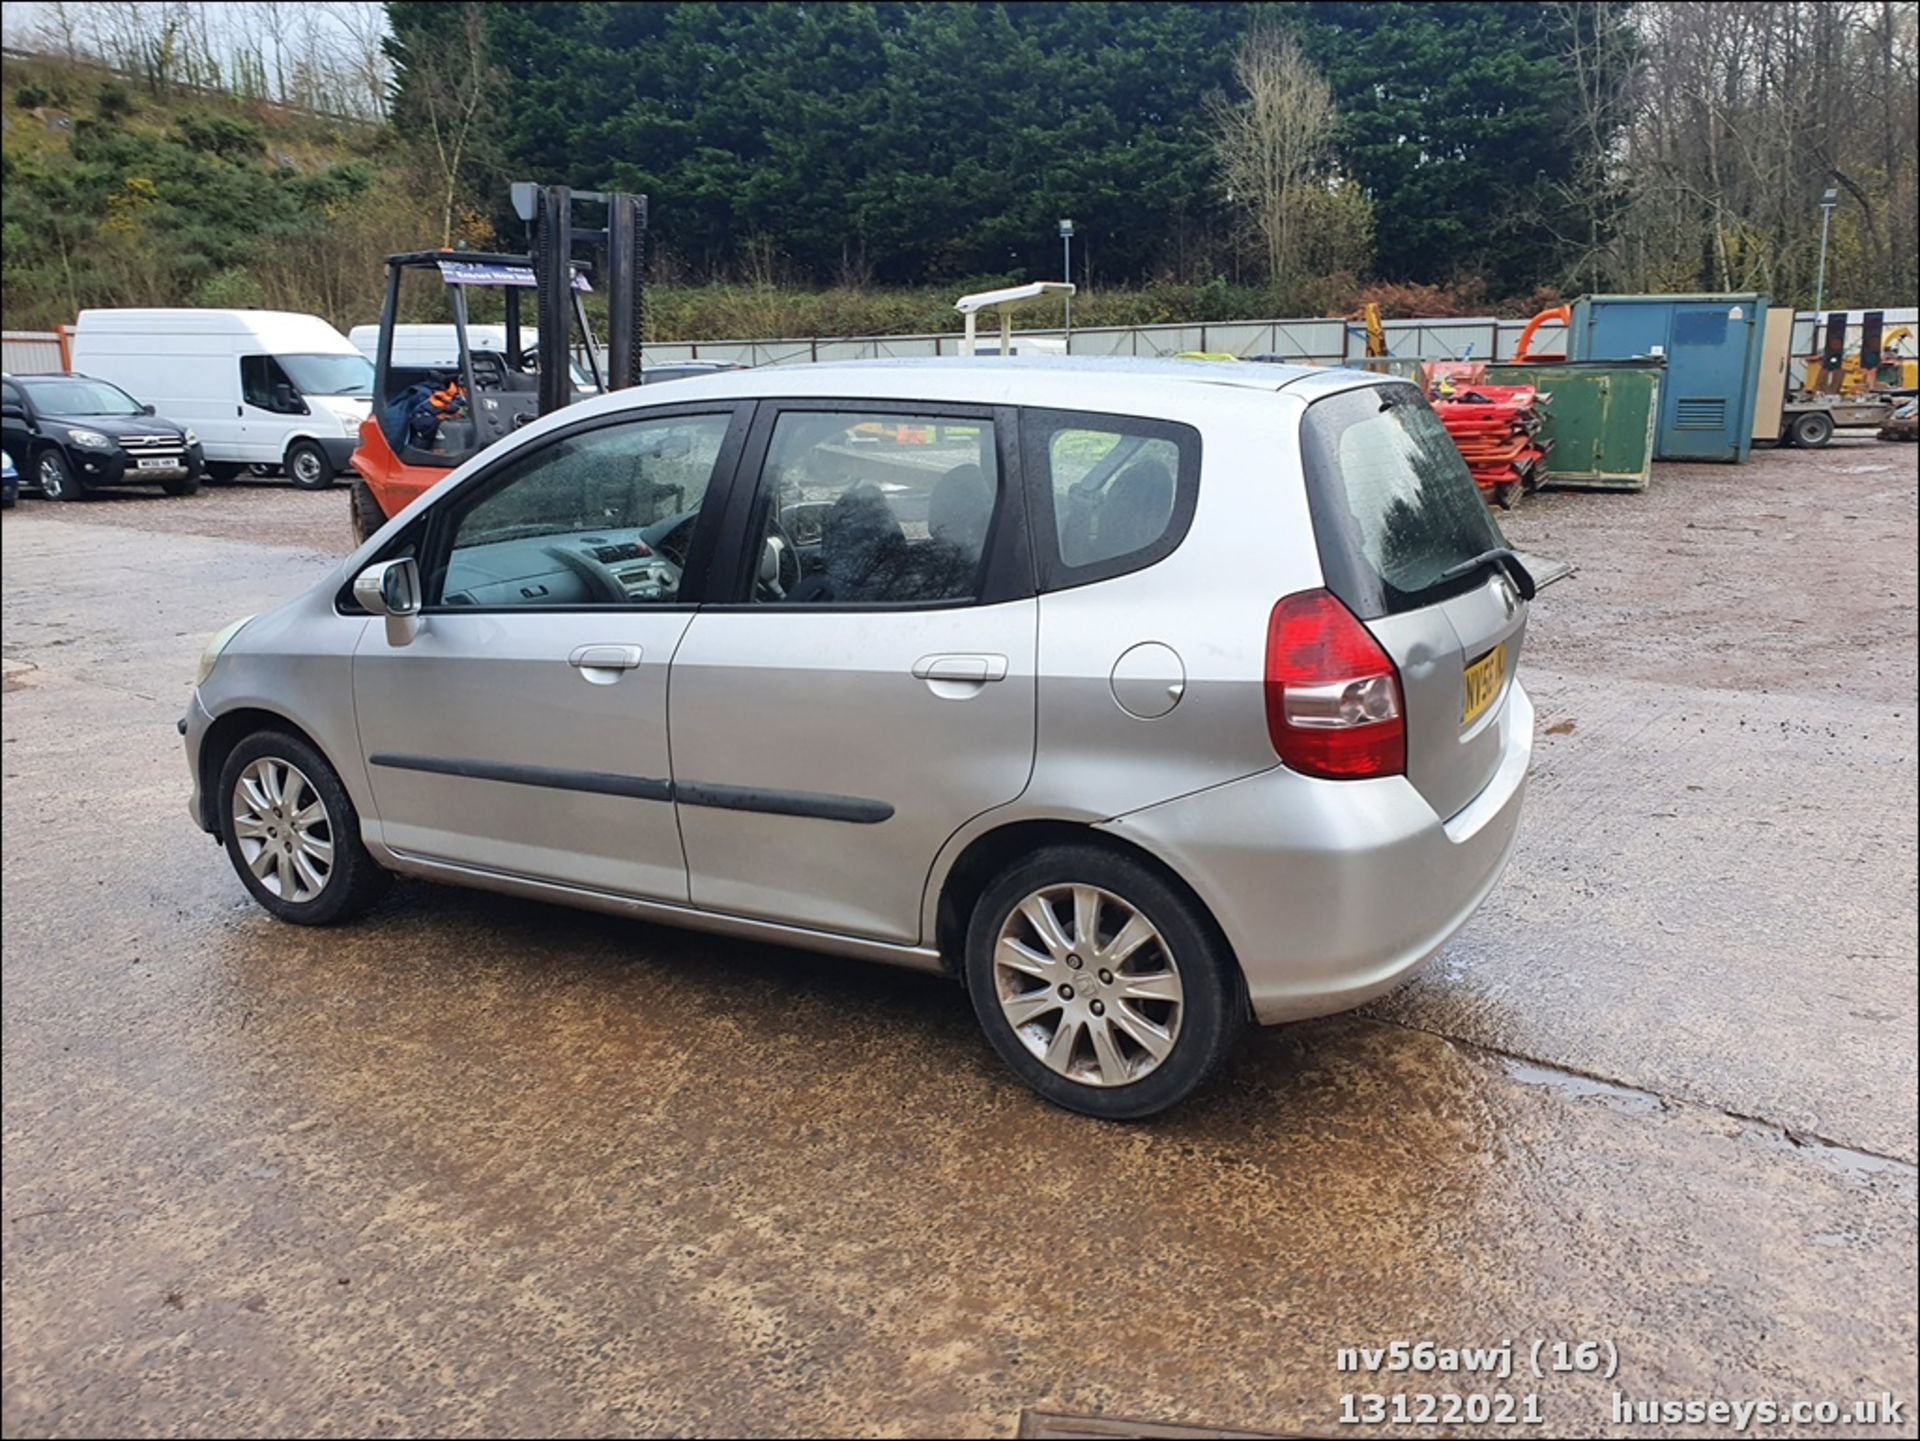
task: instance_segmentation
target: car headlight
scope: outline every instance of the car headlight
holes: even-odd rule
[[[83,429],[70,429],[69,434],[71,443],[88,448],[109,448],[112,444],[108,437],[96,431]]]
[[[204,650],[199,660],[195,684],[196,688],[205,683],[211,674],[220,655],[233,638],[253,617],[247,616],[229,624],[214,635]]]
[[[183,443],[189,447],[199,444],[199,439],[197,435],[190,427],[183,432]]]

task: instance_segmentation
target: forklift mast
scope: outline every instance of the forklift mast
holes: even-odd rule
[[[539,412],[544,415],[571,402],[568,305],[574,307],[585,343],[592,349],[582,304],[572,287],[573,209],[575,201],[603,202],[608,216],[605,229],[581,233],[604,241],[604,274],[609,308],[605,387],[615,390],[640,383],[644,334],[644,258],[647,217],[647,197],[618,192],[576,192],[563,185],[534,186],[523,182],[513,186],[516,209],[533,222],[532,253],[538,338]]]

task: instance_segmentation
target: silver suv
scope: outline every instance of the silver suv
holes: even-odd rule
[[[1415,386],[1374,375],[1268,365],[1042,359],[826,365],[729,373],[601,396],[547,417],[463,466],[379,531],[320,587],[214,638],[183,725],[198,825],[222,840],[243,885],[276,917],[316,925],[362,914],[395,872],[955,975],[1004,1061],[1046,1099],[1099,1117],[1138,1118],[1178,1102],[1214,1073],[1246,1019],[1268,1024],[1349,1008],[1396,986],[1465,923],[1499,877],[1516,832],[1531,747],[1533,708],[1514,678],[1533,582],[1501,539],[1458,454]]]

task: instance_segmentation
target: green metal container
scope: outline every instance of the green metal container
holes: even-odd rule
[[[1545,417],[1539,438],[1552,443],[1539,484],[1581,489],[1642,491],[1647,488],[1654,451],[1662,363],[1655,360],[1489,363],[1484,377],[1487,384],[1532,385],[1551,398],[1542,405]]]

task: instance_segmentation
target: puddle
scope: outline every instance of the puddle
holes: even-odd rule
[[[1567,1099],[1577,1101],[1594,1101],[1624,1114],[1642,1115],[1659,1113],[1664,1105],[1658,1097],[1650,1093],[1541,1065],[1510,1059],[1504,1063],[1508,1077],[1524,1084],[1547,1087]]]

